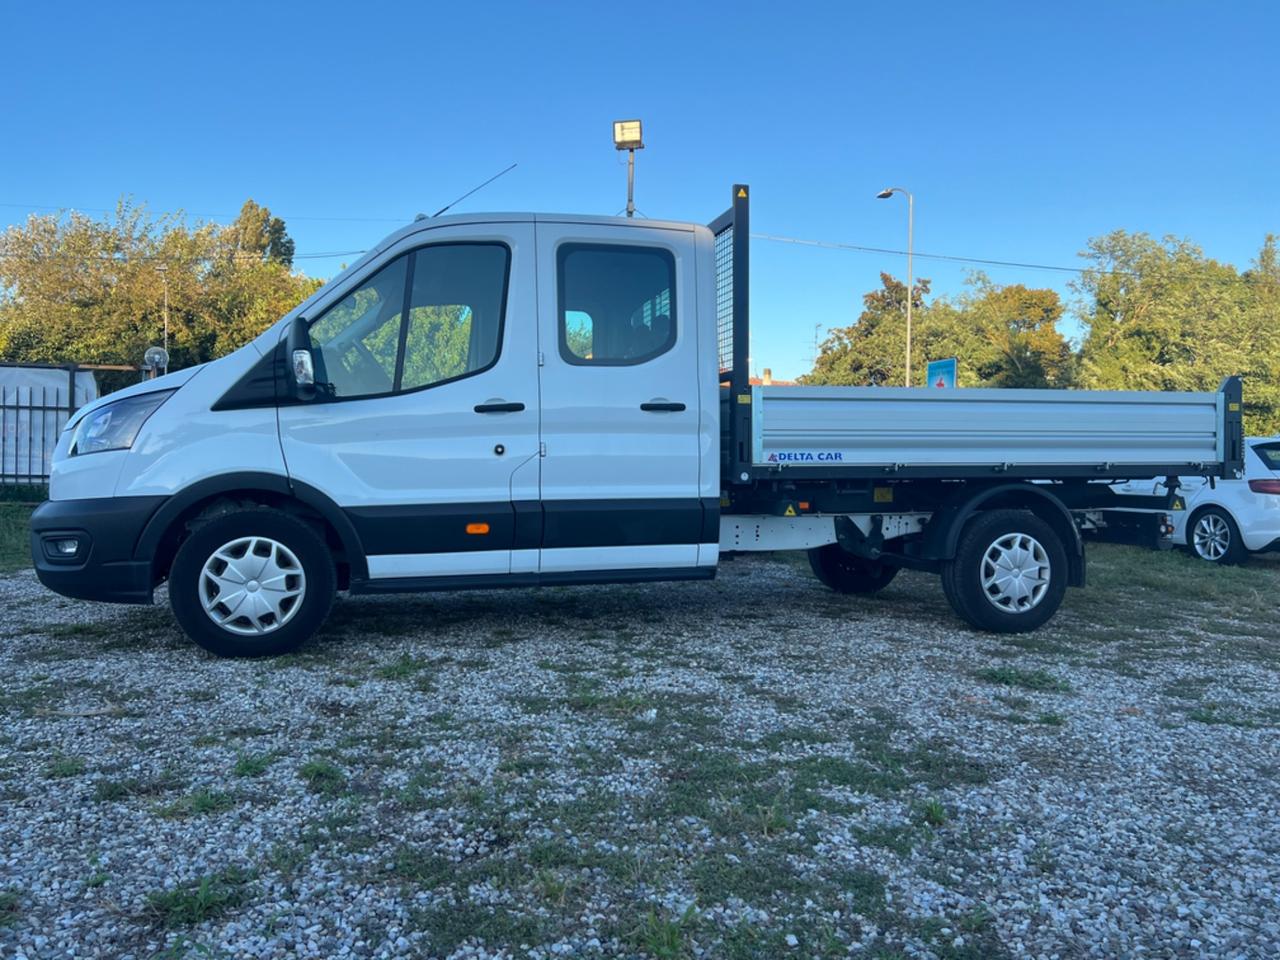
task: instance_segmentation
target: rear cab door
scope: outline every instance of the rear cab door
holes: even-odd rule
[[[544,580],[577,579],[589,571],[606,580],[712,575],[718,554],[718,420],[715,416],[714,358],[701,362],[698,318],[710,309],[709,281],[702,282],[708,304],[699,304],[701,246],[710,249],[709,233],[700,245],[697,227],[681,224],[612,224],[568,218],[536,221],[542,459],[540,483],[544,527],[538,567]]]

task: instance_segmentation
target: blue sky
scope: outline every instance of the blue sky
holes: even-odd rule
[[[518,168],[458,208],[616,213],[625,203],[625,171],[609,140],[613,118],[643,117],[647,149],[638,158],[637,207],[650,217],[706,221],[725,208],[733,180],[753,185],[753,229],[772,234],[890,248],[905,247],[905,202],[873,199],[885,184],[901,184],[916,193],[916,251],[1073,266],[1088,237],[1119,228],[1190,236],[1214,257],[1245,267],[1269,231],[1280,233],[1280,86],[1274,65],[1280,34],[1280,5],[1263,2],[917,3],[670,3],[268,4],[6,4],[0,66],[0,223],[20,222],[36,204],[93,210],[127,193],[151,207],[225,219],[249,196],[286,218],[300,255],[364,249],[418,211],[431,212],[513,161]],[[850,324],[882,269],[904,275],[903,258],[757,242],[753,245],[753,364],[790,377],[807,370],[815,328]],[[966,267],[922,260],[916,266],[940,294],[962,290]],[[987,268],[994,280],[1067,288],[1068,275],[1019,268]],[[297,265],[320,277],[335,273],[343,258],[301,259]]]

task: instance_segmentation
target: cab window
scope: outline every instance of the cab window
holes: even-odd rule
[[[506,245],[487,243],[434,244],[405,255],[387,265],[319,317],[310,328],[317,378],[334,398],[370,397],[431,387],[483,371],[495,364],[500,350],[510,255]]]
[[[559,301],[559,343],[561,355],[568,363],[583,365],[627,365],[641,363],[663,354],[675,344],[676,334],[674,258],[669,251],[655,247],[565,244],[557,250]]]

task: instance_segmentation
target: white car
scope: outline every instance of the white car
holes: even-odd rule
[[[1212,484],[1203,477],[1180,477],[1180,491],[1185,508],[1172,511],[1173,543],[1184,547],[1195,556],[1212,563],[1233,564],[1242,562],[1252,553],[1280,550],[1280,437],[1245,439],[1244,477],[1237,480],[1217,480]],[[1165,493],[1165,484],[1140,481],[1120,486],[1116,492],[1134,494]]]

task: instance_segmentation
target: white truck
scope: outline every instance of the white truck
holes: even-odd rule
[[[901,567],[936,572],[957,615],[982,630],[1024,631],[1045,623],[1086,570],[1075,513],[1106,506],[1113,494],[1093,479],[1236,475],[1241,468],[1240,383],[1229,378],[1218,393],[1126,393],[751,386],[747,369],[749,252],[748,187],[735,184],[731,208],[710,224],[559,215],[495,214],[422,219],[396,232],[249,344],[226,357],[112,394],[82,409],[67,425],[54,456],[49,499],[32,518],[32,551],[40,580],[72,597],[147,604],[165,580],[176,619],[194,641],[220,655],[264,655],[292,649],[320,627],[338,590],[377,592],[711,578],[727,552],[805,550],[820,581],[839,592],[866,593],[882,588]]]

